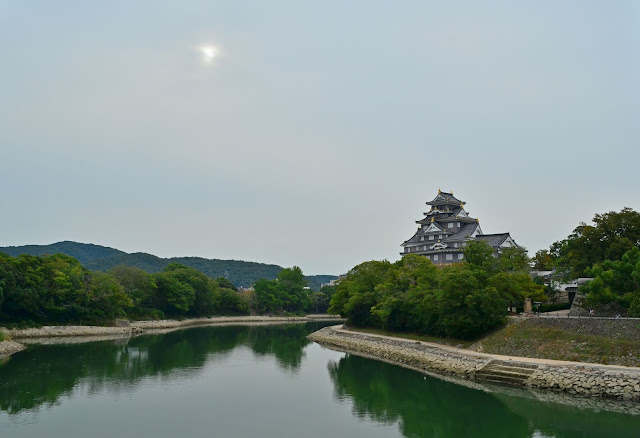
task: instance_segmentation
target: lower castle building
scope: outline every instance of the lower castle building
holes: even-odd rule
[[[430,210],[424,213],[425,217],[421,220],[416,221],[419,226],[415,234],[401,245],[404,249],[401,255],[414,254],[424,255],[436,264],[458,263],[464,260],[464,248],[468,242],[481,240],[485,241],[495,249],[497,256],[505,248],[514,247],[521,248],[515,242],[509,233],[493,234],[483,234],[478,219],[470,217],[464,209],[466,203],[454,197],[453,192],[447,193],[439,191],[437,195],[432,201],[425,203],[430,206]]]

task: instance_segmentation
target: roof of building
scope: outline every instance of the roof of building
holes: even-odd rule
[[[449,236],[446,240],[449,241],[467,240],[476,230],[479,226],[479,222],[475,222],[466,224],[456,233]]]
[[[454,197],[452,193],[448,193],[439,191],[438,195],[431,201],[425,204],[432,205],[442,205],[446,204],[453,205],[462,205],[466,203]]]
[[[491,247],[497,248],[501,245],[510,237],[510,233],[502,233],[498,234],[489,234],[477,235],[475,239],[486,241]]]

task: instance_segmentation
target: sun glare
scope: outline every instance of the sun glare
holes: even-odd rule
[[[215,47],[211,46],[204,46],[200,48],[203,58],[206,62],[212,62],[217,55],[218,51]]]

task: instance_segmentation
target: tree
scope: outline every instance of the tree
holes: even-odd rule
[[[567,278],[577,278],[585,275],[586,270],[596,264],[609,260],[620,260],[627,251],[634,247],[640,247],[640,214],[629,208],[624,208],[619,212],[610,212],[602,214],[596,214],[593,219],[594,225],[588,225],[584,223],[580,223],[568,238],[560,242],[556,242],[551,249],[557,256],[556,266],[564,271]]]
[[[218,283],[219,287],[223,288],[230,289],[237,292],[237,288],[228,278],[224,277],[218,277],[214,280]]]
[[[614,303],[630,312],[634,316],[640,316],[640,248],[634,246],[624,254],[619,261],[606,260],[586,270],[586,274],[593,277],[591,281],[580,287],[581,291],[585,293],[589,304],[593,306],[599,306],[605,304]]]
[[[283,294],[281,286],[276,281],[272,280],[260,279],[254,285],[255,303],[257,312],[262,314],[265,313],[276,313],[282,310],[283,306],[283,302],[282,300]]]
[[[256,303],[258,312],[263,313],[267,312],[272,313],[282,312],[297,313],[302,313],[311,306],[311,297],[310,293],[306,288],[306,280],[300,268],[297,267],[283,269],[278,275],[276,279],[271,281],[262,279],[255,283],[254,288],[256,299]]]
[[[165,312],[166,314],[176,316],[186,314],[195,300],[195,291],[189,284],[183,283],[175,276],[166,272],[162,272],[154,275],[155,282],[157,286],[157,292],[154,305]]]
[[[542,250],[537,251],[535,255],[532,259],[533,265],[533,269],[543,271],[552,270],[555,260],[550,251],[551,250],[540,249]]]
[[[528,258],[526,249],[519,247],[511,247],[509,248],[503,248],[498,258],[498,270],[505,272],[528,272],[530,267],[530,259]]]
[[[157,286],[153,276],[147,272],[135,267],[120,265],[109,270],[108,273],[114,277],[119,282],[123,289],[125,294],[132,300],[134,306],[132,310],[134,315],[139,316],[146,314],[153,306],[153,301]]]
[[[499,265],[495,256],[494,258],[495,250],[486,241],[473,241],[468,242],[464,250],[465,263],[472,268],[481,270],[490,275],[498,270]]]
[[[114,276],[96,270],[92,275],[91,287],[89,297],[89,308],[92,316],[98,320],[125,317],[128,310],[133,307],[133,302],[129,296],[125,293],[123,288]]]
[[[337,286],[328,312],[334,314],[338,313],[343,317],[347,318],[348,322],[356,326],[379,325],[376,315],[372,314],[371,310],[379,300],[376,290],[377,285],[384,284],[393,268],[392,264],[386,261],[373,261],[365,262],[353,268]]]

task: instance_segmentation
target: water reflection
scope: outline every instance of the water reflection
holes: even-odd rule
[[[14,356],[0,365],[0,409],[10,414],[15,414],[44,405],[53,405],[63,396],[71,395],[78,386],[87,385],[90,393],[96,393],[107,387],[113,391],[130,391],[143,379],[151,377],[170,378],[173,372],[197,374],[208,361],[221,360],[235,348],[242,346],[249,347],[256,357],[275,356],[277,364],[285,371],[295,373],[300,366],[304,353],[304,348],[309,342],[305,336],[329,323],[308,323],[273,326],[247,326],[201,327],[162,334],[137,337],[129,340],[94,342],[90,343],[34,346]]]
[[[334,386],[335,397],[339,399],[350,399],[353,404],[353,414],[360,418],[369,418],[383,424],[398,424],[403,435],[408,438],[421,437],[549,437],[561,438],[610,436],[621,437],[635,437],[640,427],[640,417],[618,413],[602,412],[596,415],[592,411],[570,406],[552,404],[510,395],[488,393],[471,389],[434,378],[426,377],[419,373],[392,365],[352,355],[347,355],[342,359],[328,364],[329,374]]]

